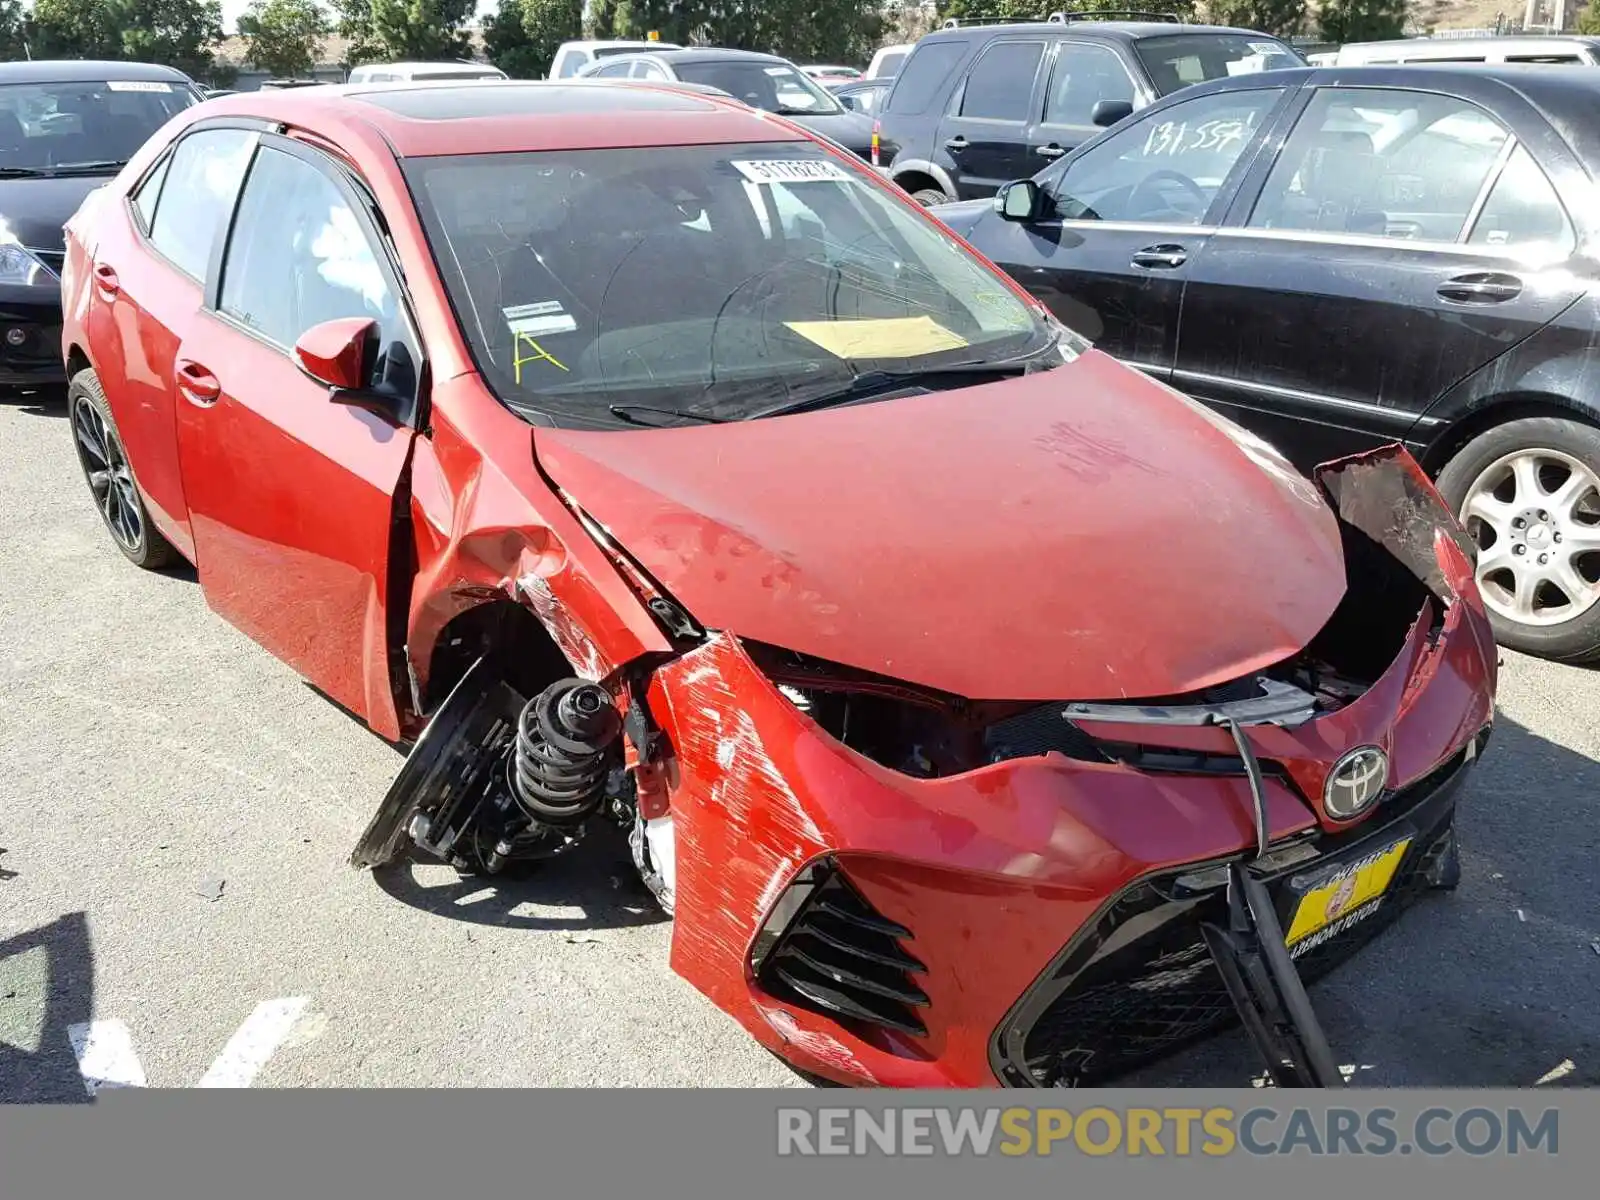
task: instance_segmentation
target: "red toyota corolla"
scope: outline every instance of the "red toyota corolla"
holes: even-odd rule
[[[1098,1082],[1232,1020],[1243,1020],[1279,1083],[1319,1086],[1338,1078],[1301,980],[1345,957],[1418,894],[1456,883],[1455,794],[1488,736],[1497,659],[1461,532],[1399,448],[1328,465],[1308,481],[1256,437],[1089,348],[888,183],[781,118],[667,85],[481,84],[299,90],[229,97],[179,115],[72,220],[63,285],[71,426],[91,493],[121,551],[146,568],[190,559],[211,606],[384,736],[415,746],[352,859],[376,867],[418,849],[476,874],[567,851],[606,825],[627,829],[642,879],[675,919],[670,965],[795,1067],[837,1082],[905,1085],[1067,1085]]]

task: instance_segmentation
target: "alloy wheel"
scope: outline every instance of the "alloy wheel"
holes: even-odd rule
[[[144,538],[144,529],[140,506],[131,472],[118,437],[96,406],[86,398],[78,397],[73,407],[72,422],[79,459],[96,504],[112,535],[124,549],[133,552],[138,550]]]
[[[1504,456],[1482,471],[1468,490],[1462,509],[1462,520],[1478,547],[1477,579],[1486,605],[1505,619],[1529,626],[1550,626],[1569,621],[1588,611],[1600,598],[1600,478],[1592,468],[1571,455],[1551,449],[1524,449]]]

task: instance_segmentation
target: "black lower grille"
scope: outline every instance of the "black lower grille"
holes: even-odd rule
[[[910,978],[925,971],[924,965],[900,946],[913,937],[910,931],[880,915],[831,861],[810,866],[790,887],[774,911],[794,913],[786,925],[765,948],[758,940],[756,969],[762,987],[775,997],[846,1022],[863,1022],[921,1036],[927,1031],[914,1009],[928,1005],[928,997]]]
[[[995,1064],[1003,1080],[1022,1086],[1082,1086],[1102,1083],[1233,1023],[1237,1015],[1201,934],[1201,922],[1226,923],[1226,900],[1221,888],[1197,896],[1183,892],[1183,871],[1144,880],[1125,890],[1019,1004],[995,1040]],[[1399,826],[1415,835],[1382,903],[1374,912],[1309,949],[1295,961],[1307,983],[1336,967],[1369,941],[1428,886],[1434,862],[1451,846],[1454,783],[1461,777],[1460,761],[1446,788],[1433,776],[1382,831],[1337,839],[1339,843],[1378,842]],[[1267,881],[1285,923],[1292,903],[1286,881],[1307,868],[1293,865]]]

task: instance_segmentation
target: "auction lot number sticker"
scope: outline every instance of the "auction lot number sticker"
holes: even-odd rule
[[[823,159],[793,160],[763,160],[731,160],[732,164],[747,180],[759,184],[790,184],[812,182],[851,182],[851,175],[838,164]]]

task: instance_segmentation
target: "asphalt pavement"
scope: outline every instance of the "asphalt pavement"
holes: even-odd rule
[[[533,874],[486,884],[420,865],[389,879],[349,869],[344,859],[401,762],[400,754],[311,690],[294,673],[209,613],[192,573],[147,574],[126,563],[107,539],[80,477],[60,403],[0,399],[0,1057],[0,1101],[84,1101],[90,1082],[178,1086],[802,1086],[798,1079],[667,968],[670,925],[655,911],[618,846],[593,846]],[[1600,802],[1600,673],[1506,655],[1496,737],[1462,800],[1464,879],[1456,895],[1430,897],[1312,993],[1337,1055],[1361,1084],[1384,1085],[1600,1084]],[[1129,1081],[1153,1084],[1243,1084],[1258,1068],[1242,1038],[1227,1034]]]

